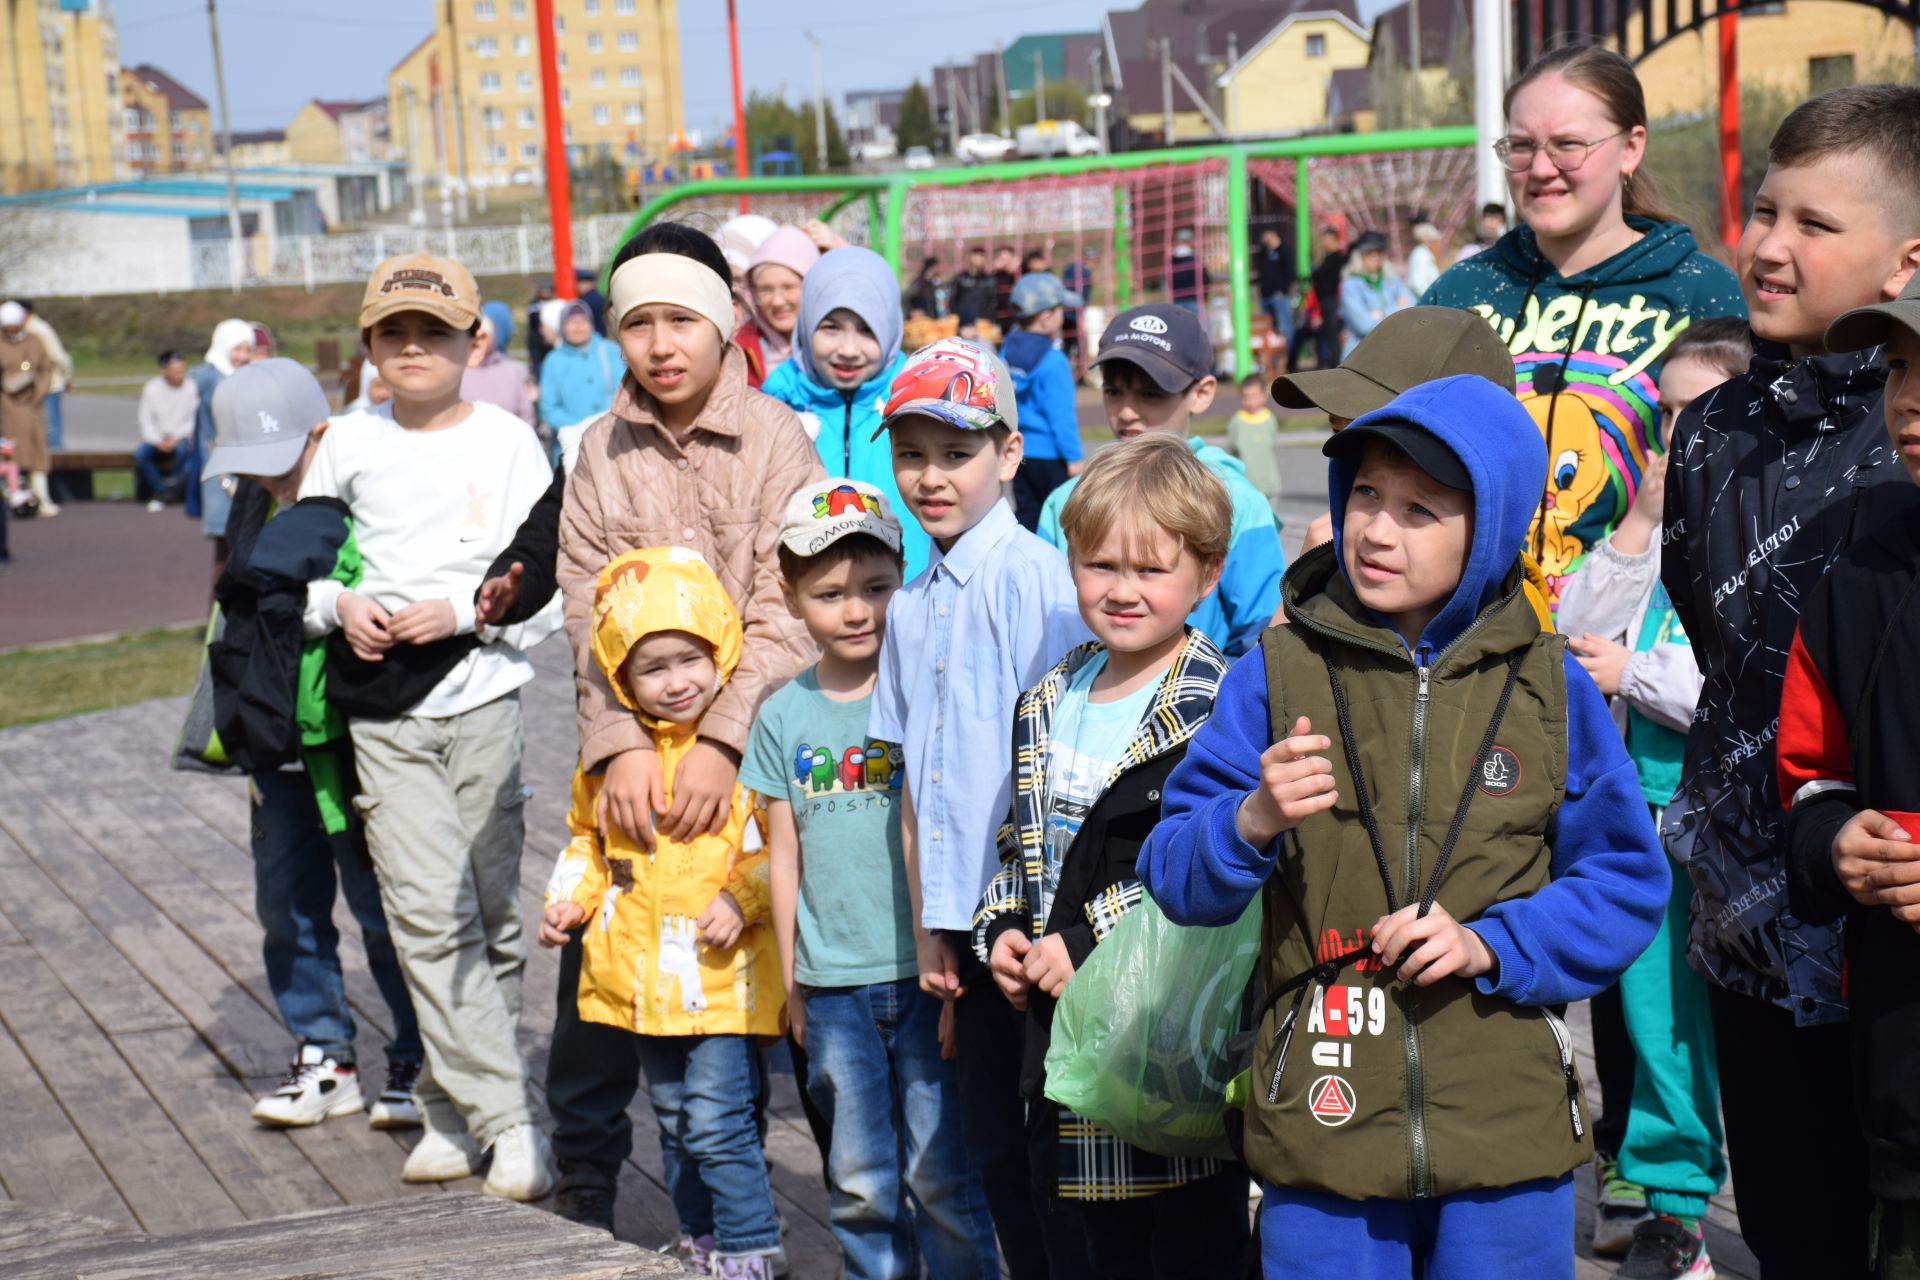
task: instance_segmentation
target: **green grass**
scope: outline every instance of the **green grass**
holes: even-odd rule
[[[0,653],[0,729],[46,721],[162,697],[184,695],[191,687],[203,647],[204,632],[198,628],[143,631],[107,641],[51,648],[33,648]]]

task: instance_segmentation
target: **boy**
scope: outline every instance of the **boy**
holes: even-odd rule
[[[769,1280],[778,1272],[779,1232],[754,1108],[764,1080],[755,1038],[778,1035],[782,1019],[777,949],[771,936],[768,866],[755,796],[735,784],[718,827],[678,838],[663,827],[648,844],[617,827],[602,833],[596,812],[604,777],[576,768],[568,821],[570,837],[551,874],[539,940],[544,947],[561,947],[585,924],[574,1001],[559,1014],[630,1034],[634,1050],[605,1064],[600,1079],[609,1110],[624,1116],[645,1070],[657,1123],[664,1180],[678,1218],[678,1239],[668,1250],[705,1273],[737,1280]],[[696,744],[700,723],[742,659],[742,621],[711,567],[689,547],[654,547],[623,553],[597,575],[588,650],[619,699],[648,728],[669,789]],[[612,1230],[610,1195],[599,1226]]]
[[[1147,304],[1123,312],[1107,326],[1094,364],[1102,367],[1102,396],[1109,427],[1121,442],[1155,430],[1184,436],[1190,449],[1222,480],[1232,501],[1233,525],[1229,553],[1217,589],[1201,601],[1190,621],[1231,658],[1249,650],[1278,607],[1284,558],[1279,539],[1279,524],[1266,497],[1249,483],[1242,463],[1191,432],[1193,420],[1211,406],[1217,387],[1208,340],[1200,321],[1174,304]],[[1069,550],[1059,516],[1074,487],[1071,480],[1053,492],[1042,511],[1038,532],[1065,553]]]
[[[1757,346],[1750,370],[1695,401],[1676,426],[1666,498],[1662,577],[1705,677],[1678,792],[1664,819],[1663,838],[1696,887],[1689,962],[1708,978],[1729,1155],[1744,1237],[1768,1275],[1835,1275],[1834,1259],[1856,1257],[1867,1205],[1866,1154],[1857,1130],[1814,1107],[1783,1106],[1778,1082],[1791,1078],[1806,1097],[1845,1097],[1849,1076],[1839,929],[1810,923],[1785,910],[1784,817],[1774,754],[1783,673],[1801,603],[1857,532],[1866,489],[1905,479],[1878,421],[1886,368],[1877,349],[1825,355],[1823,334],[1844,311],[1896,297],[1920,257],[1920,86],[1862,85],[1822,93],[1789,113],[1770,143],[1769,164],[1738,247],[1737,268]]]
[[[988,256],[985,246],[976,245],[968,250],[966,267],[955,275],[953,283],[953,306],[962,334],[972,337],[980,319],[992,319],[996,299],[994,274],[988,269]]]
[[[1032,1195],[1019,1090],[1022,1021],[996,993],[969,945],[974,906],[998,864],[995,830],[1009,809],[1012,768],[1009,752],[1016,699],[1074,645],[1088,638],[1064,559],[1018,524],[1001,491],[1017,472],[1023,445],[1010,373],[992,351],[964,339],[946,339],[915,352],[891,386],[881,430],[889,432],[895,473],[905,504],[934,541],[932,564],[891,599],[868,727],[868,739],[900,744],[907,772],[902,795],[902,852],[913,907],[921,989],[952,1002],[958,1041],[958,1073],[966,1143],[983,1179],[1003,1258],[1016,1278],[1089,1275],[1088,1267],[1063,1265],[1066,1249],[1049,1247]],[[1079,1240],[1079,1223],[1059,1213],[1045,1215],[1048,1236]]]
[[[1781,796],[1789,804],[1787,890],[1795,917],[1815,924],[1844,918],[1854,1104],[1869,1150],[1869,1182],[1875,1201],[1871,1264],[1875,1276],[1911,1275],[1920,1261],[1920,1123],[1916,1123],[1914,976],[1919,958],[1916,840],[1920,840],[1920,798],[1912,765],[1920,744],[1910,726],[1916,695],[1911,598],[1920,575],[1920,494],[1904,485],[1875,489],[1873,511],[1863,509],[1859,535],[1816,587],[1803,610],[1784,682],[1778,754]],[[1920,361],[1920,276],[1914,277],[1894,303],[1849,311],[1827,331],[1826,346],[1835,353],[1882,346],[1890,376],[1884,401],[1884,427],[1907,477],[1920,484],[1920,383],[1911,372]]]
[[[209,652],[217,734],[227,759],[251,772],[256,900],[268,980],[285,1023],[301,1044],[284,1082],[252,1107],[253,1119],[272,1126],[303,1127],[364,1109],[354,1050],[355,1027],[344,989],[333,912],[338,887],[360,927],[371,971],[394,1019],[394,1040],[386,1046],[387,1083],[370,1111],[375,1129],[415,1127],[421,1122],[411,1094],[422,1056],[418,1026],[381,904],[380,891],[352,805],[355,767],[344,715],[327,701],[324,641],[305,638],[302,618],[314,578],[357,587],[362,563],[350,522],[339,502],[295,499],[328,426],[328,399],[310,372],[292,360],[271,359],[239,369],[216,390],[212,410],[217,435],[202,474],[240,479],[227,529],[233,552],[214,590],[225,626]]]
[[[1011,295],[1016,327],[1004,340],[1000,354],[1012,372],[1024,444],[1023,456],[1012,487],[1015,513],[1023,528],[1034,530],[1047,497],[1079,470],[1083,453],[1075,403],[1075,384],[1072,369],[1057,345],[1067,307],[1083,305],[1082,297],[1066,289],[1056,276],[1044,271],[1022,276]]]
[[[821,660],[774,693],[757,713],[740,780],[767,798],[773,915],[792,1032],[806,1052],[805,1088],[834,1136],[826,1153],[834,1234],[845,1256],[848,1280],[879,1280],[914,1273],[917,1256],[936,1280],[992,1280],[998,1273],[992,1226],[980,1182],[959,1135],[961,1112],[954,1070],[940,1055],[941,1001],[919,988],[911,898],[901,852],[899,799],[905,773],[897,744],[870,738],[867,728],[889,601],[901,585],[902,529],[879,487],[839,477],[803,487],[793,495],[777,537],[786,604],[821,647]]]
[[[363,339],[393,397],[388,403],[333,420],[301,488],[302,497],[336,497],[347,505],[364,559],[364,582],[353,591],[334,581],[314,583],[309,602],[314,630],[337,630],[328,661],[329,692],[349,715],[368,841],[395,945],[419,1014],[426,1061],[414,1089],[428,1131],[409,1155],[402,1177],[409,1181],[444,1181],[471,1175],[491,1148],[488,1193],[535,1200],[550,1188],[545,1139],[535,1128],[525,1065],[515,1041],[525,949],[518,892],[524,827],[519,690],[534,674],[523,650],[558,628],[551,606],[527,623],[498,629],[475,622],[473,598],[483,574],[550,482],[551,471],[526,424],[501,408],[461,400],[461,380],[478,328],[480,298],[469,272],[452,260],[419,253],[383,262],[369,280],[360,316]]]
[[[1056,1001],[1095,947],[1142,898],[1134,863],[1159,811],[1160,791],[1208,713],[1228,663],[1211,641],[1185,623],[1195,603],[1213,588],[1225,558],[1230,530],[1225,490],[1216,477],[1175,438],[1151,433],[1103,452],[1091,463],[1062,516],[1076,548],[1070,563],[1083,619],[1099,639],[1076,648],[1020,699],[1015,731],[1016,791],[1010,822],[1003,830],[1001,868],[982,897],[974,922],[974,949],[1013,1008],[1025,1011],[1026,1042],[1021,1078],[1037,1194],[1076,1203],[1093,1265],[1106,1277],[1235,1276],[1245,1267],[1248,1231],[1246,1170],[1236,1162],[1164,1157],[1130,1146],[1105,1127],[1046,1101],[1044,1068]]]
[[[1280,482],[1276,453],[1277,441],[1277,420],[1267,402],[1267,380],[1258,372],[1246,375],[1239,384],[1239,407],[1229,420],[1227,431],[1227,450],[1241,462],[1249,483],[1264,495],[1278,517]]]
[[[1254,1059],[1245,1158],[1265,1184],[1260,1235],[1266,1278],[1348,1275],[1572,1275],[1573,1171],[1592,1157],[1572,1044],[1558,1010],[1610,983],[1652,937],[1669,882],[1633,769],[1597,689],[1524,598],[1521,551],[1547,464],[1538,428],[1510,394],[1466,374],[1424,385],[1357,421],[1326,444],[1337,538],[1302,557],[1287,579],[1288,624],[1262,635],[1262,660],[1237,663],[1167,788],[1162,820],[1138,863],[1141,881],[1173,921],[1225,924],[1265,888],[1265,1001]]]

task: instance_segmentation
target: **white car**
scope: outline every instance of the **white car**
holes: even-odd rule
[[[959,138],[956,153],[963,161],[970,163],[995,163],[1006,159],[1014,152],[1015,144],[1013,140],[1002,135],[991,133],[972,133]]]
[[[914,146],[907,149],[904,159],[904,167],[908,170],[929,170],[935,167],[934,158],[929,148],[925,146]]]

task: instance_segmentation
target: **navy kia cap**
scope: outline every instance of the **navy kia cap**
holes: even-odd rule
[[[1118,359],[1137,365],[1166,393],[1181,393],[1200,380],[1213,375],[1213,352],[1205,328],[1194,314],[1175,304],[1153,303],[1130,308],[1114,318],[1103,333],[1094,366]]]

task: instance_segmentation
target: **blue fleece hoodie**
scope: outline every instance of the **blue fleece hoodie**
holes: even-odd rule
[[[1499,962],[1494,973],[1476,979],[1480,991],[1530,1006],[1588,998],[1612,983],[1651,940],[1668,898],[1668,870],[1634,771],[1602,696],[1571,653],[1564,657],[1568,738],[1567,779],[1562,803],[1549,834],[1552,882],[1531,897],[1502,900],[1470,923]],[[1252,654],[1229,670],[1214,709],[1167,783],[1161,821],[1136,865],[1141,881],[1171,919],[1188,924],[1222,924],[1236,918],[1263,885],[1285,842],[1256,849],[1238,836],[1238,806],[1259,783],[1260,755],[1272,744],[1264,660]],[[1410,649],[1431,663],[1495,600],[1521,549],[1547,469],[1543,440],[1529,415],[1509,395],[1477,376],[1463,375],[1420,386],[1353,424],[1398,420],[1422,425],[1456,452],[1473,478],[1475,526],[1462,579],[1451,598]],[[1329,464],[1329,493],[1335,528],[1335,549],[1345,573],[1340,530],[1358,459],[1338,457]]]
[[[1078,462],[1083,455],[1075,402],[1074,381],[1070,364],[1047,335],[1016,329],[1005,338],[1000,353],[1013,377],[1025,457]]]
[[[901,349],[903,323],[898,286],[884,259],[869,249],[850,245],[827,252],[807,273],[796,321],[791,358],[771,372],[760,390],[799,412],[829,475],[872,483],[886,495],[902,525],[906,582],[927,565],[932,541],[903,507],[891,464],[890,437],[875,438],[889,386],[906,362]],[[811,337],[830,312],[843,308],[858,316],[881,343],[880,371],[852,392],[835,389],[813,360]]]

